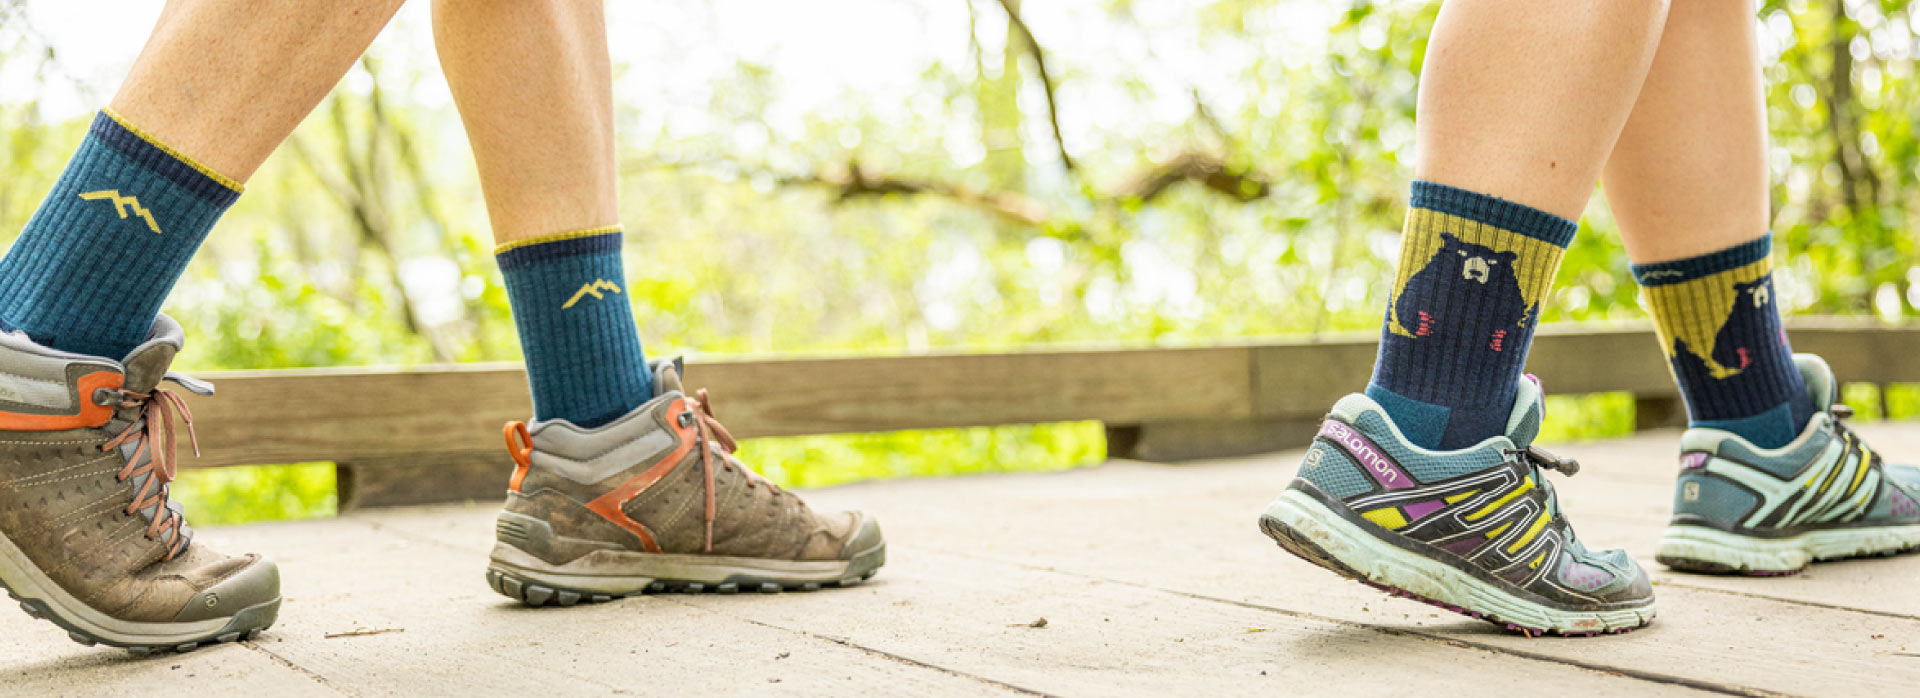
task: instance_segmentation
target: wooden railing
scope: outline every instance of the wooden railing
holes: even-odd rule
[[[1227,344],[1205,347],[693,362],[687,368],[688,387],[709,387],[721,417],[738,437],[752,437],[1095,420],[1107,425],[1110,456],[1166,461],[1261,452],[1304,445],[1329,404],[1366,383],[1375,354],[1374,336],[1370,334],[1329,339]],[[201,436],[202,457],[183,459],[192,467],[331,461],[338,464],[342,507],[500,497],[508,467],[499,435],[502,423],[530,415],[523,374],[517,364],[470,364],[399,369],[337,368],[231,372],[206,375],[219,385],[216,398],[188,398]],[[1538,336],[1528,366],[1554,393],[1630,392],[1636,399],[1638,427],[1680,424],[1685,417],[1664,361],[1648,329],[1548,326]],[[1920,382],[1920,326],[1886,327],[1853,320],[1805,319],[1792,323],[1790,334],[1796,350],[1823,354],[1844,382]]]

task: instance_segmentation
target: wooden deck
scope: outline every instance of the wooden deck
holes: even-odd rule
[[[879,515],[891,539],[891,563],[870,583],[855,589],[773,595],[657,596],[563,609],[526,609],[488,590],[481,573],[491,536],[492,503],[366,510],[337,519],[206,530],[202,538],[225,549],[266,552],[283,565],[287,598],[280,623],[257,641],[147,659],[75,645],[52,626],[16,612],[0,612],[0,692],[9,695],[687,695],[691,694],[916,695],[1393,695],[1529,689],[1536,694],[1909,695],[1920,682],[1920,556],[1830,563],[1789,578],[1723,578],[1667,573],[1648,559],[1669,509],[1676,431],[1659,429],[1619,441],[1566,446],[1587,465],[1558,488],[1581,535],[1592,547],[1626,546],[1654,571],[1661,609],[1654,626],[1627,635],[1584,639],[1528,639],[1337,578],[1284,554],[1255,529],[1256,513],[1290,479],[1298,452],[1173,466],[1122,461],[1074,472],[874,483],[809,493],[818,506],[861,506]],[[1920,425],[1865,425],[1860,430],[1888,453],[1920,455]]]

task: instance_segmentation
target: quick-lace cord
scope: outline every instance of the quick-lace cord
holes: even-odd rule
[[[132,442],[136,446],[117,476],[118,481],[148,475],[124,512],[133,514],[150,506],[155,507],[145,537],[157,541],[163,533],[171,533],[165,560],[171,560],[187,548],[189,541],[182,534],[182,516],[170,506],[170,484],[176,475],[176,444],[172,416],[177,410],[187,428],[194,453],[198,457],[197,435],[193,427],[191,413],[182,399],[170,391],[155,389],[147,394],[120,390],[118,407],[139,408],[135,421],[117,435],[100,445],[99,450],[107,452]]]

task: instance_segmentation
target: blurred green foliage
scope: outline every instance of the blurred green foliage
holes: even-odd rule
[[[1093,0],[1030,8],[1031,46],[1008,20],[1004,3],[971,0],[968,26],[951,28],[968,60],[926,59],[907,98],[843,94],[832,108],[790,115],[777,67],[743,62],[714,78],[690,119],[646,120],[648,105],[624,95],[617,115],[631,301],[653,355],[884,352],[1074,344],[1183,343],[1376,328],[1391,272],[1412,154],[1416,82],[1437,3],[1296,0],[1213,0],[1173,10],[1131,0]],[[167,305],[192,337],[182,368],[210,369],[515,360],[519,351],[458,118],[444,99],[422,99],[439,76],[378,46],[254,178]],[[1787,260],[1776,276],[1782,307],[1796,313],[1872,314],[1893,322],[1920,309],[1920,252],[1910,231],[1920,211],[1920,84],[1914,80],[1916,10],[1904,1],[1766,0],[1759,11],[1772,133],[1775,228]],[[1059,467],[1098,461],[1105,451],[1097,425],[1071,424],[750,441],[746,451],[778,482],[813,486],[862,478]],[[79,139],[85,118],[46,119],[34,94],[0,94],[0,236],[19,230]],[[1597,199],[1547,301],[1546,320],[1607,322],[1642,319],[1612,218]],[[205,521],[324,512],[331,473],[324,465],[283,470],[187,474],[179,487]],[[1548,439],[1598,438],[1631,430],[1630,398],[1554,396]],[[57,81],[56,56],[16,20],[0,24],[0,68],[25,66]],[[1151,36],[1168,36],[1207,51],[1209,68],[1231,79],[1200,84],[1155,64]],[[1075,31],[1109,32],[1139,70],[1115,76],[1110,55],[1049,49]],[[1325,21],[1324,48],[1303,54],[1281,45],[1306,21]],[[1059,144],[1050,125],[1053,111],[1102,110]],[[1891,387],[1885,403],[1914,415],[1918,394]],[[673,70],[672,64],[621,64],[618,72]],[[1881,403],[1849,387],[1848,401]],[[1044,58],[1053,84],[1038,81]]]

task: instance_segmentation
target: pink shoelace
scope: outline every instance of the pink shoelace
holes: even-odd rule
[[[187,429],[195,456],[199,452],[190,412],[181,398],[173,392],[156,388],[149,393],[120,390],[118,407],[140,408],[135,423],[98,447],[105,453],[130,443],[136,446],[116,478],[122,482],[145,475],[145,479],[124,511],[129,515],[151,506],[154,512],[145,535],[149,540],[159,540],[168,533],[165,560],[171,560],[186,550],[191,541],[181,533],[184,523],[180,514],[170,506],[170,484],[176,476],[176,442],[172,416],[177,411]]]
[[[735,453],[738,447],[737,441],[718,420],[712,407],[712,402],[707,390],[703,388],[697,390],[690,413],[696,416],[700,434],[700,447],[705,484],[705,504],[706,552],[713,552],[713,531],[717,510],[715,491],[713,453],[708,443],[716,443],[729,455]],[[775,494],[785,494],[782,490],[751,469],[743,467],[738,469],[746,475],[749,489],[765,484]],[[729,471],[736,469],[731,458],[722,458],[722,468]]]

